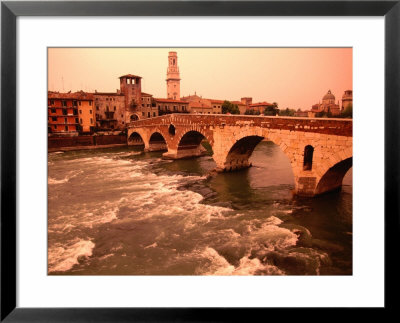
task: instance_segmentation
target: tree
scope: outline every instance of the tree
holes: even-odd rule
[[[279,110],[279,115],[282,116],[294,116],[296,111],[293,109],[286,108],[285,110]]]
[[[279,114],[279,112],[278,103],[274,102],[273,101],[272,105],[267,106],[264,111],[263,114],[267,116],[274,116],[278,114]]]
[[[245,115],[260,115],[260,112],[257,110],[249,109],[245,111]]]
[[[346,118],[352,118],[352,104],[350,104],[346,109],[345,108],[343,112],[342,110],[341,117]]]
[[[233,114],[240,114],[240,109],[239,111],[238,105],[234,104],[229,101],[225,100],[223,104],[222,105],[222,113],[224,114],[228,113]]]

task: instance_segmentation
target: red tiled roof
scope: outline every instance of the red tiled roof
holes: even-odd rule
[[[55,99],[67,99],[86,100],[93,100],[93,95],[92,93],[88,93],[81,91],[82,92],[78,92],[70,93],[72,92],[67,93],[53,92],[49,91],[48,94],[48,98]]]
[[[274,105],[272,103],[264,102],[260,102],[252,104],[251,103],[250,107],[265,106],[270,106]]]
[[[211,103],[220,103],[222,104],[226,101],[223,100],[207,99],[211,101]]]
[[[144,96],[153,96],[153,95],[143,92],[141,92],[141,95]]]
[[[99,95],[114,96],[125,96],[121,93],[111,92],[96,92],[92,94],[95,95]]]
[[[245,105],[243,102],[239,101],[231,101],[231,103],[239,105]]]
[[[190,102],[178,100],[168,99],[159,98],[155,98],[155,101],[160,102],[175,103],[180,103],[187,104]]]
[[[123,77],[130,78],[142,78],[142,77],[135,75],[130,74],[127,74],[122,76],[118,77],[120,78],[125,78]]]

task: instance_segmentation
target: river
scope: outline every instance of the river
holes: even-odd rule
[[[294,180],[289,161],[280,148],[271,142],[261,142],[256,148],[251,158],[253,167],[242,171],[206,176],[216,166],[211,156],[175,161],[163,160],[161,152],[143,153],[132,147],[125,147],[52,153],[48,153],[48,273],[52,275],[352,275],[352,168],[345,176],[342,190],[315,198],[302,198],[293,196]]]

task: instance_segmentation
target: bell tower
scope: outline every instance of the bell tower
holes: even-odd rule
[[[167,98],[169,99],[180,100],[180,77],[178,64],[177,59],[177,53],[175,52],[169,52],[168,59],[167,80],[166,78],[167,86]]]

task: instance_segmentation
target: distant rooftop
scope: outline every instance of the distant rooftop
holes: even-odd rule
[[[141,78],[143,77],[131,74],[127,74],[119,77],[120,79],[123,78]]]

